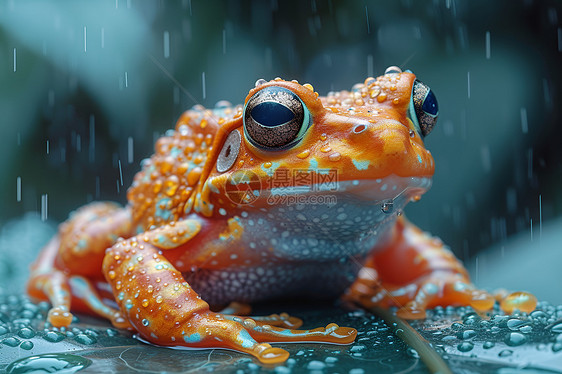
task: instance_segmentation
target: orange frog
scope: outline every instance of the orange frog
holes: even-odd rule
[[[354,341],[357,330],[332,324],[311,330],[297,330],[301,321],[285,314],[262,317],[240,317],[250,309],[239,303],[218,313],[209,308],[235,302],[247,303],[283,297],[328,298],[342,295],[364,306],[400,307],[397,314],[406,318],[424,318],[426,309],[438,305],[470,305],[480,311],[493,307],[494,297],[473,287],[465,269],[441,241],[420,231],[401,215],[406,202],[417,200],[430,187],[435,162],[422,141],[436,123],[438,108],[434,93],[411,73],[390,66],[384,75],[354,86],[351,91],[334,92],[320,98],[311,85],[277,79],[268,82],[260,79],[249,93],[243,107],[221,102],[212,111],[199,106],[184,113],[173,130],[157,141],[154,155],[144,162],[128,192],[128,204],[124,208],[112,203],[92,203],[76,211],[47,245],[35,263],[28,286],[29,295],[53,303],[47,319],[55,327],[69,326],[73,318],[69,310],[94,313],[109,319],[115,326],[135,330],[142,338],[157,345],[231,349],[248,353],[267,364],[286,361],[288,352],[267,342],[316,342],[348,344]]]

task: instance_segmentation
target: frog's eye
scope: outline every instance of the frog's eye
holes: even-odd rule
[[[438,105],[436,97],[431,89],[427,85],[416,79],[413,85],[409,113],[410,118],[422,136],[427,136],[431,131],[436,123],[438,115]]]
[[[310,122],[310,115],[308,110],[304,104],[296,94],[289,90],[281,87],[271,86],[259,91],[250,98],[247,103],[244,110],[244,133],[247,139],[254,145],[261,148],[269,150],[278,150],[290,148],[301,140],[309,126]]]

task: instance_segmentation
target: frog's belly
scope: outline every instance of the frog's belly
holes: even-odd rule
[[[232,301],[251,302],[291,297],[334,298],[342,294],[345,289],[352,283],[360,268],[359,264],[349,258],[338,262],[277,264],[257,267],[241,267],[222,270],[199,270],[194,273],[183,273],[185,279],[201,297],[211,305],[219,305],[228,303]]]

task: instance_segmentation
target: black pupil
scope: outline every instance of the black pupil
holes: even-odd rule
[[[431,115],[437,115],[438,111],[438,105],[437,100],[435,96],[431,90],[430,89],[427,95],[422,106],[423,111]]]
[[[263,126],[272,127],[280,125],[288,122],[292,120],[295,116],[293,112],[289,109],[283,105],[276,102],[266,101],[268,102],[263,102],[255,106],[251,111],[251,115],[255,121]]]
[[[230,156],[231,150],[231,145],[229,145],[226,150],[225,155],[226,159],[227,158]]]

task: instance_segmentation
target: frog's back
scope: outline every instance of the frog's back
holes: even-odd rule
[[[214,110],[208,110],[199,105],[185,112],[177,122],[175,130],[170,130],[156,142],[154,155],[142,162],[142,170],[136,174],[133,183],[128,191],[127,196],[132,213],[135,229],[139,232],[145,231],[152,226],[159,226],[168,222],[176,221],[187,214],[190,210],[188,201],[199,182],[204,166],[212,148],[213,140],[221,124],[230,120],[242,107],[232,107],[229,103],[219,102]]]

